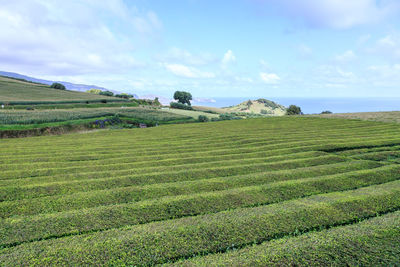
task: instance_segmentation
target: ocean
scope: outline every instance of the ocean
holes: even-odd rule
[[[390,111],[400,110],[400,98],[398,97],[389,98],[385,97],[375,98],[276,98],[272,97],[266,99],[274,101],[287,107],[292,104],[300,106],[304,114],[315,114],[328,110],[334,113],[363,112]],[[226,98],[220,97],[209,98],[208,99],[202,98],[197,99],[197,101],[193,101],[192,105],[199,105],[215,107],[226,107],[239,104],[244,101],[249,100],[249,98],[239,97],[228,97]],[[257,99],[257,97],[250,99]]]

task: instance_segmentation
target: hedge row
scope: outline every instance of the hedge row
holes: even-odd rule
[[[400,244],[400,211],[396,211],[379,217],[369,219],[353,225],[343,226],[317,232],[306,233],[297,237],[286,237],[279,239],[248,247],[243,249],[180,261],[165,266],[395,266],[399,264],[400,254],[400,246],[395,244]]]
[[[126,102],[128,101],[124,99],[108,98],[98,98],[100,99],[90,100],[78,100],[58,101],[0,101],[0,106],[1,104],[8,105],[32,105],[51,104],[65,104],[84,103],[94,103],[121,102]]]
[[[383,165],[377,162],[359,161],[347,162],[301,168],[290,170],[273,171],[234,176],[213,178],[190,181],[175,182],[137,186],[132,186],[102,190],[97,190],[86,192],[81,192],[68,195],[59,195],[14,201],[10,201],[0,202],[0,218],[5,218],[18,215],[33,215],[41,213],[51,213],[71,210],[83,208],[90,208],[103,205],[119,204],[176,195],[216,191],[224,190],[247,186],[258,185],[274,182],[337,174],[360,170],[373,169]]]
[[[196,157],[184,159],[179,159],[159,160],[140,162],[98,165],[97,162],[82,162],[88,164],[87,168],[83,167],[42,169],[42,175],[38,175],[38,169],[33,172],[25,170],[26,177],[22,177],[17,179],[0,179],[0,186],[38,185],[38,184],[78,180],[82,173],[90,172],[92,176],[94,172],[111,171],[117,171],[130,170],[134,169],[136,173],[143,175],[158,172],[165,172],[178,171],[184,168],[195,170],[210,167],[235,166],[241,164],[245,165],[250,164],[279,162],[294,159],[303,159],[328,155],[324,152],[314,151],[304,152],[268,157],[268,153],[262,152],[250,153],[245,156],[241,154],[237,154],[222,156],[202,157]],[[4,172],[7,174],[11,173],[10,177],[17,178],[16,172],[19,176],[23,171]],[[72,178],[66,178],[61,175],[66,173]],[[245,157],[245,161],[239,159]],[[31,169],[36,169],[33,165]],[[23,170],[27,168],[20,168]],[[115,177],[117,176],[115,172]]]
[[[348,141],[352,139],[373,138],[395,138],[398,134],[398,129],[392,129],[393,133],[388,133],[388,128],[381,134],[376,132],[372,135],[366,131],[364,134],[359,131],[351,133],[348,130],[332,136],[321,134],[321,132],[317,135],[305,133],[301,135],[282,137],[268,137],[268,133],[264,133],[253,136],[231,136],[230,138],[221,136],[221,140],[213,134],[204,133],[205,138],[201,141],[196,138],[197,142],[193,142],[193,139],[176,136],[174,141],[167,141],[163,139],[153,140],[141,140],[135,137],[135,141],[120,139],[118,134],[127,133],[126,131],[114,132],[118,136],[117,140],[125,141],[121,143],[114,142],[115,149],[124,148],[128,145],[131,145],[139,149],[146,150],[155,146],[163,145],[164,150],[169,147],[184,148],[189,144],[200,147],[205,145],[212,147],[216,145],[223,145],[230,142],[237,143],[245,144],[252,139],[257,139],[260,141],[273,141],[281,143],[284,141],[298,141],[329,140],[332,142],[338,142],[338,140]],[[60,153],[59,147],[70,152],[74,152],[71,146],[75,143],[67,144],[57,144],[57,148],[46,145],[42,148],[34,145],[33,150],[28,148],[31,146],[22,141],[17,144],[22,145],[19,150],[16,144],[9,146],[9,152],[6,146],[4,146],[5,151],[3,155],[17,155],[22,156],[25,154],[38,152],[46,146],[46,150],[40,152],[56,153]],[[105,152],[111,139],[103,140],[90,140],[91,142],[87,144],[87,138],[80,136],[76,138],[76,142],[82,141],[82,148],[88,151],[91,151],[95,149]],[[43,138],[37,138],[39,142]]]
[[[140,148],[140,146],[144,146],[143,148],[156,146],[162,143],[169,144],[175,146],[179,146],[179,143],[182,142],[180,136],[175,134],[175,138],[173,138],[174,141],[170,140],[161,139],[152,140],[148,138],[144,140],[138,139],[137,134],[134,139],[125,139],[121,137],[129,138],[125,135],[129,132],[123,131],[118,133],[116,137],[117,137],[113,143],[116,147],[114,148],[119,149],[116,143],[119,140],[123,141],[120,145],[121,147],[125,147],[129,144],[135,145],[135,148]],[[70,140],[76,142],[83,141],[82,148],[90,150],[91,147],[93,150],[95,145],[97,150],[109,148],[105,143],[110,142],[109,136],[103,133],[102,138],[98,140],[99,136],[97,135],[95,140],[91,139],[89,144],[86,136],[75,136],[75,140]],[[37,151],[41,147],[34,146],[34,150],[27,149],[33,145],[22,140],[17,143],[23,147],[20,147],[20,152],[25,153],[23,154],[30,153]],[[206,131],[200,135],[207,138],[203,139],[209,142],[211,146],[214,142],[212,141],[217,138],[216,134],[212,132],[210,133],[204,129],[200,129]],[[351,133],[349,128],[344,131],[342,131],[341,135],[343,138],[356,137],[361,134],[360,130]],[[295,136],[295,140],[310,139],[315,139],[315,135],[305,132]],[[12,155],[10,154],[20,155],[18,148],[15,144],[15,142],[10,142],[10,149],[13,148],[12,153],[7,153],[6,149],[3,155]],[[44,144],[47,148],[44,152],[52,153],[53,152],[60,152],[57,148],[53,147],[47,147],[48,145]],[[258,138],[263,138],[268,137],[268,141],[270,138],[267,132],[262,132],[258,134]],[[365,134],[371,136],[370,131],[374,130],[374,135],[378,135],[376,132],[376,129],[369,129],[365,130]],[[321,135],[321,131],[318,132],[319,139],[323,138],[330,139],[329,135]],[[225,140],[229,140],[235,136],[236,134],[233,136],[226,135],[221,134]],[[242,136],[238,136],[238,140],[248,139],[244,131]],[[279,140],[277,139],[287,140],[283,137],[276,138],[272,132],[271,140]],[[182,139],[186,142],[193,141],[186,136]],[[57,144],[57,147],[63,147],[55,139],[52,143]],[[385,136],[390,137],[397,136],[394,134],[387,134],[378,136]],[[68,139],[67,137],[62,139],[57,139],[64,143]],[[40,142],[44,138],[37,138],[38,145]],[[387,128],[385,131],[389,130],[393,131],[397,129],[391,128]],[[75,143],[66,143],[65,146],[70,146]],[[104,145],[102,147],[97,147],[96,143]],[[221,140],[216,140],[215,144],[221,143]],[[199,142],[198,137],[200,136],[192,136]],[[339,136],[332,136],[332,138],[338,139]],[[69,152],[73,152],[73,149],[69,148]],[[196,146],[197,142],[195,143],[192,142],[192,145]],[[341,130],[337,130],[334,132],[341,132]],[[100,140],[105,138],[107,140]],[[114,136],[116,133],[114,131]],[[165,130],[165,127],[162,129]],[[3,144],[6,145],[7,143]]]
[[[243,165],[285,161],[293,159],[304,159],[330,155],[326,153],[317,151],[310,151],[312,152],[307,152],[277,156],[271,158],[266,156],[267,152],[262,155],[255,155],[254,157],[230,158],[223,159],[214,158],[214,161],[197,162],[183,159],[175,164],[158,165],[156,161],[145,162],[142,167],[136,162],[130,163],[99,164],[87,162],[86,166],[67,167],[57,168],[44,168],[40,169],[32,168],[22,168],[18,170],[7,171],[3,171],[0,176],[2,180],[34,177],[38,179],[44,176],[49,176],[50,182],[56,181],[59,174],[62,178],[63,173],[64,174],[81,176],[87,173],[101,173],[107,171],[114,171],[114,176],[125,175],[146,174],[150,173],[180,171],[184,168],[195,170],[196,169],[203,169],[215,167]]]
[[[150,265],[169,262],[193,256],[219,252],[223,252],[233,247],[241,247],[255,243],[259,243],[287,235],[349,223],[399,209],[400,205],[400,182],[396,181],[380,185],[340,193],[336,192],[265,206],[236,210],[153,223],[108,231],[29,243],[25,243],[15,247],[0,250],[0,265],[123,265]]]
[[[90,209],[82,209],[75,211],[45,215],[41,214],[33,217],[15,218],[0,221],[0,246],[7,245],[52,237],[60,237],[68,235],[120,227],[130,225],[148,223],[154,221],[170,219],[207,213],[213,213],[229,209],[262,205],[323,193],[339,191],[388,182],[400,179],[400,166],[395,165],[369,170],[359,171],[320,177],[314,177],[306,179],[286,181],[215,192],[209,192],[194,194],[189,190],[194,191],[191,186],[183,196],[169,197],[133,203],[98,207]],[[161,197],[157,192],[149,192],[154,196]],[[213,187],[207,190],[212,191]]]
[[[104,147],[99,147],[92,139],[89,144],[81,145],[74,144],[64,147],[58,144],[56,153],[52,153],[48,147],[43,158],[43,152],[38,154],[40,147],[35,147],[35,151],[30,151],[25,147],[23,151],[30,154],[25,156],[20,154],[15,154],[16,150],[16,146],[10,147],[10,151],[14,154],[7,153],[7,149],[3,148],[3,152],[0,156],[0,162],[5,163],[28,163],[31,161],[43,161],[58,162],[64,158],[66,154],[79,156],[79,154],[86,156],[96,151],[97,159],[101,158],[105,160],[109,158],[113,158],[129,157],[129,160],[134,160],[133,155],[137,158],[141,158],[148,153],[167,154],[175,153],[178,151],[184,153],[194,153],[202,147],[202,151],[214,151],[225,147],[235,149],[240,147],[244,147],[258,149],[263,146],[269,151],[275,147],[284,147],[298,143],[300,139],[302,144],[306,145],[315,144],[326,144],[329,140],[325,135],[322,140],[313,136],[298,138],[268,138],[266,141],[264,136],[251,137],[229,138],[228,142],[226,137],[222,140],[215,140],[211,138],[201,142],[199,141],[189,146],[184,142],[180,141],[177,143],[169,143],[160,147],[161,144],[151,142],[150,146],[147,144],[144,150],[140,145],[134,145],[134,153],[129,145],[125,144],[120,147],[113,142],[113,150],[108,149],[104,151]],[[103,142],[101,142],[102,146],[109,147]],[[351,141],[350,136],[347,136],[347,141]],[[333,143],[339,142],[336,137]],[[357,139],[365,138],[357,135]],[[379,136],[374,139],[384,139]],[[389,138],[393,138],[392,134]],[[193,143],[193,141],[188,142]]]
[[[77,180],[35,185],[0,187],[0,201],[6,201],[62,194],[69,194],[77,192],[138,185],[162,183],[210,178],[217,177],[225,177],[235,175],[266,171],[289,169],[311,166],[342,162],[347,161],[344,158],[332,155],[318,157],[269,163],[265,163],[242,165],[218,167],[203,169],[185,170],[181,170],[173,172],[163,172],[144,174],[129,174],[135,173],[135,169],[125,171],[125,173],[115,171],[96,173],[92,175],[85,173],[76,174]],[[125,176],[115,176],[125,174]]]
[[[122,155],[120,151],[111,150],[106,155],[98,151],[94,155],[88,152],[83,152],[78,146],[74,149],[82,152],[75,156],[67,151],[61,152],[63,160],[77,161],[78,160],[85,160],[85,157],[89,157],[89,159],[106,159],[110,157],[116,157],[127,156],[135,154],[136,159],[143,161],[156,159],[159,160],[169,158],[201,157],[213,155],[224,155],[234,153],[234,154],[259,151],[264,151],[270,156],[279,155],[282,153],[290,153],[320,150],[328,150],[341,149],[346,146],[357,147],[365,145],[377,147],[377,146],[384,147],[396,146],[400,141],[399,139],[388,139],[386,140],[381,138],[373,139],[361,138],[362,141],[352,142],[339,142],[331,143],[327,140],[320,140],[301,142],[275,143],[271,145],[270,141],[264,141],[251,144],[243,144],[238,146],[214,147],[210,150],[203,148],[199,153],[199,148],[183,148],[182,150],[174,149],[160,149],[154,151],[150,150],[143,151],[133,150]],[[1,163],[12,162],[30,162],[26,157],[18,156],[4,156],[4,160],[0,159]],[[34,154],[29,157],[35,161],[50,159],[57,160],[57,156],[49,154],[44,157]],[[14,169],[15,165],[10,167]],[[125,151],[129,151],[128,147]],[[132,156],[131,160],[135,159]]]

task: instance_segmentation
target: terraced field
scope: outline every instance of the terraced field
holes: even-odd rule
[[[137,266],[161,264],[190,266],[195,265],[207,266],[224,265],[248,266],[283,265],[397,265],[400,260],[400,125],[376,122],[298,117],[275,118],[217,122],[198,124],[172,125],[143,129],[106,131],[83,134],[0,140],[0,266],[31,265],[126,265]]]
[[[101,96],[93,94],[73,91],[53,89],[46,85],[17,80],[9,77],[0,76],[0,104],[35,104],[58,103],[65,103],[94,102],[100,102],[100,100],[105,100],[109,102],[125,102],[124,100],[113,97]]]

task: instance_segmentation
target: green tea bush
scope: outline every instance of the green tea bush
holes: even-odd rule
[[[203,115],[199,115],[198,120],[200,122],[208,122],[209,120],[209,118],[207,116]]]
[[[49,87],[52,88],[60,90],[66,90],[66,88],[63,84],[59,83],[54,83]]]
[[[188,110],[193,110],[193,107],[190,106],[185,104],[175,102],[171,102],[170,105],[171,108],[181,109]]]

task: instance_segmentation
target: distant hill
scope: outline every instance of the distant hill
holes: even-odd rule
[[[280,116],[285,115],[286,111],[286,107],[269,100],[260,98],[260,99],[255,100],[251,100],[245,101],[237,105],[229,107],[223,108],[226,112],[250,113],[266,115],[267,116]]]
[[[85,92],[90,89],[99,89],[103,91],[110,91],[117,94],[121,93],[122,92],[118,91],[101,87],[94,85],[77,84],[63,81],[53,81],[41,79],[36,78],[16,73],[10,72],[0,71],[0,75],[3,76],[15,78],[19,79],[23,79],[29,81],[43,84],[50,85],[55,82],[57,82],[63,84],[69,90],[83,92]],[[134,94],[133,94],[135,98],[138,98],[138,96]]]
[[[17,79],[24,79],[22,78],[13,78],[0,76],[0,103],[18,103],[25,102],[44,103],[67,102],[78,102],[83,101],[98,102],[96,101],[106,100],[110,102],[119,101],[123,101],[122,99],[114,97],[110,97],[75,91],[54,89],[49,87],[49,85],[37,83],[39,81],[33,82],[29,82]]]

